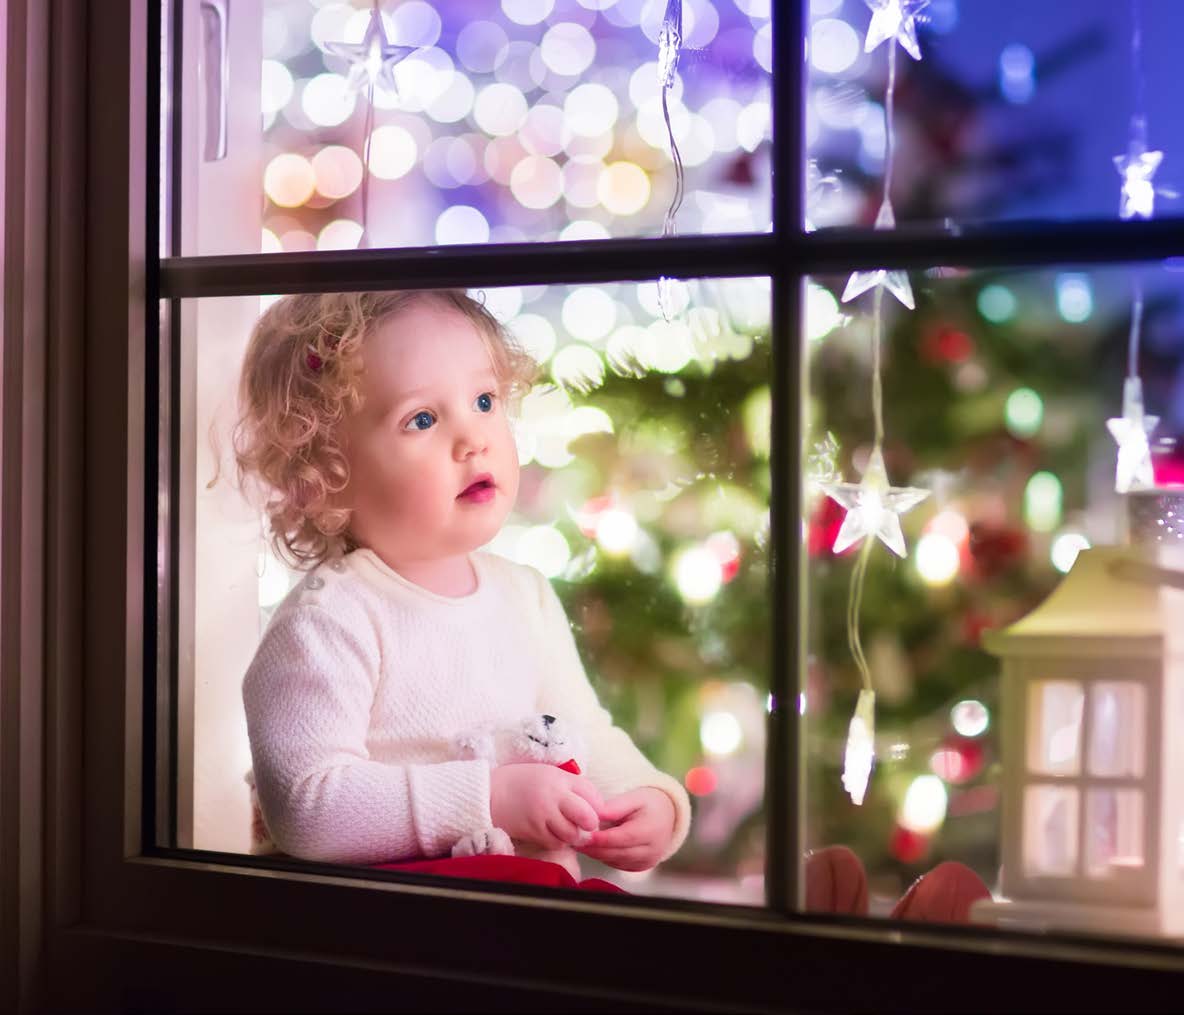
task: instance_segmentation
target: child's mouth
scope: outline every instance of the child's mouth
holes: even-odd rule
[[[486,503],[494,497],[496,490],[496,486],[491,475],[485,474],[479,476],[458,495],[457,499],[463,501],[471,503]]]

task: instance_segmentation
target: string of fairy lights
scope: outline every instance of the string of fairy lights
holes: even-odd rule
[[[874,427],[873,444],[859,483],[820,480],[820,489],[847,511],[832,548],[835,554],[863,541],[852,574],[847,606],[846,624],[849,649],[861,676],[861,688],[850,724],[844,757],[843,784],[855,805],[863,802],[875,757],[875,688],[860,634],[860,610],[870,554],[877,539],[900,558],[907,554],[899,517],[930,495],[922,488],[891,486],[883,456],[884,430],[881,357],[884,327],[884,291],[888,292],[910,311],[916,304],[906,271],[879,269],[852,273],[841,298],[846,303],[869,291],[873,291],[871,395]],[[875,222],[876,229],[893,229],[895,224],[891,193],[895,145],[894,109],[897,43],[916,61],[922,59],[914,19],[930,0],[866,0],[872,13],[864,48],[869,53],[888,41],[888,77],[884,103],[886,138],[883,196]]]
[[[1159,417],[1145,413],[1143,388],[1139,368],[1139,358],[1144,309],[1144,289],[1142,275],[1137,267],[1132,276],[1132,306],[1127,359],[1127,372],[1123,387],[1122,416],[1107,420],[1107,426],[1118,446],[1114,489],[1121,494],[1153,487],[1155,483],[1149,438],[1158,426]],[[1134,98],[1126,153],[1114,157],[1114,164],[1122,179],[1119,216],[1125,220],[1133,218],[1149,219],[1153,216],[1156,195],[1175,196],[1173,192],[1154,183],[1153,179],[1163,159],[1163,152],[1148,148],[1148,121],[1145,102],[1145,77],[1143,60],[1142,0],[1131,0],[1131,63]]]

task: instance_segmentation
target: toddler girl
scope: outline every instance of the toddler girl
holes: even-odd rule
[[[680,783],[654,768],[599,703],[583,671],[567,619],[550,584],[536,571],[482,551],[510,513],[518,490],[519,467],[506,409],[528,388],[536,369],[486,310],[460,290],[290,296],[269,307],[254,330],[244,363],[235,444],[240,476],[263,486],[277,553],[308,573],[277,609],[245,677],[243,691],[258,800],[267,831],[280,851],[309,860],[372,864],[446,857],[457,840],[483,827],[501,828],[535,857],[560,861],[577,877],[574,849],[622,870],[647,870],[674,853],[687,835],[691,807]],[[580,731],[587,747],[587,770],[578,775],[550,765],[456,760],[453,738],[482,722],[511,723],[535,712],[557,716]]]

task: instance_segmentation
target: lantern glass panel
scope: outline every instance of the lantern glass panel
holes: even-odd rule
[[[1025,794],[1024,813],[1024,867],[1028,876],[1068,876],[1073,874],[1077,866],[1079,793],[1075,788],[1043,784],[1029,786]]]
[[[1087,803],[1086,870],[1090,878],[1104,878],[1116,875],[1119,871],[1143,867],[1145,860],[1144,837],[1144,809],[1143,792],[1133,789],[1095,788],[1089,790]]]
[[[1081,734],[1084,699],[1084,689],[1080,683],[1068,681],[1038,681],[1031,685],[1029,707],[1029,714],[1034,717],[1028,748],[1028,764],[1031,771],[1047,775],[1077,775],[1081,767]]]
[[[1100,682],[1091,687],[1091,724],[1088,759],[1089,773],[1094,776],[1111,777],[1142,777],[1144,770],[1144,760],[1146,693],[1144,686],[1138,683],[1125,681],[1121,682]]]

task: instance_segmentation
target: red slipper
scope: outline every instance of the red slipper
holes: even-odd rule
[[[845,846],[831,846],[807,853],[804,865],[806,889],[806,911],[866,916],[868,909],[868,895],[867,878],[863,865],[855,853]]]
[[[970,909],[973,903],[981,899],[990,898],[990,891],[980,877],[963,864],[947,860],[916,880],[890,914],[893,919],[940,923],[968,923]]]

